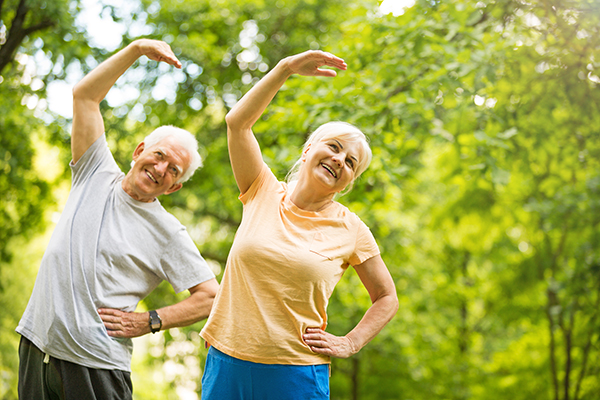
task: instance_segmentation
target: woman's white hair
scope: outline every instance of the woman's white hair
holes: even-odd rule
[[[358,164],[356,167],[355,175],[353,180],[342,193],[346,193],[351,190],[354,182],[368,167],[372,158],[372,153],[366,135],[359,129],[353,125],[345,122],[337,121],[326,123],[317,128],[308,138],[303,146],[302,153],[304,153],[309,145],[333,138],[340,139],[353,143],[358,143]],[[302,156],[295,163],[288,173],[286,178],[288,182],[292,182],[298,180],[300,170],[302,166]]]
[[[176,141],[190,156],[190,164],[182,176],[176,183],[182,183],[188,180],[198,168],[202,166],[202,160],[200,155],[198,152],[198,143],[195,137],[191,133],[186,130],[169,125],[164,125],[156,129],[144,138],[145,148],[151,147],[157,144],[164,139],[168,137],[173,137]]]

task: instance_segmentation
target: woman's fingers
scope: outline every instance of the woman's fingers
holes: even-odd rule
[[[140,42],[140,50],[143,55],[145,55],[152,60],[160,62],[164,62],[174,66],[180,69],[182,65],[173,52],[170,46],[165,42],[156,40],[146,39],[142,39]]]
[[[339,358],[346,358],[353,354],[353,348],[349,339],[344,336],[339,337],[331,334],[319,328],[307,328],[303,338],[304,342],[308,345],[313,352]]]
[[[323,69],[320,67],[331,67],[346,71],[347,66],[344,60],[332,54],[317,50],[312,50],[290,57],[289,66],[293,73],[306,76],[322,76],[333,77],[337,75],[336,71],[329,69]]]

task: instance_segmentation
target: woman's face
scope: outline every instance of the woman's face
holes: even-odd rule
[[[359,161],[359,144],[356,142],[351,142],[338,138],[329,138],[309,145],[303,154],[304,167],[308,179],[312,179],[315,183],[324,187],[334,193],[341,192],[354,180]]]

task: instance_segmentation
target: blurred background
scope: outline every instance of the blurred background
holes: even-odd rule
[[[311,49],[327,50],[345,59],[349,68],[334,79],[291,77],[254,129],[267,162],[282,180],[308,134],[324,121],[341,120],[356,124],[370,137],[375,159],[351,192],[338,200],[360,216],[373,232],[397,286],[401,307],[392,322],[359,354],[347,360],[333,360],[331,399],[501,399],[598,400],[600,392],[600,0],[484,0],[477,2],[426,0],[176,0],[2,0],[0,8],[0,399],[17,399],[18,337],[14,330],[30,296],[40,260],[70,188],[71,87],[100,62],[139,36],[168,41],[183,64],[181,71],[141,58],[117,83],[102,104],[108,141],[118,163],[126,172],[134,146],[155,127],[169,123],[192,131],[201,143],[206,165],[180,191],[160,200],[184,225],[220,279],[242,211],[228,160],[224,116],[237,100],[283,57]],[[133,373],[134,399],[199,399],[205,352],[198,334],[203,323],[135,339]],[[371,301],[351,268],[336,289],[329,308],[330,332],[343,336],[358,322]],[[169,285],[162,285],[138,306],[141,312],[180,300]]]

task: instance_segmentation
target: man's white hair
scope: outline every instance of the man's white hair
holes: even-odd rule
[[[200,155],[198,152],[198,143],[195,137],[191,133],[186,130],[169,125],[164,125],[156,129],[144,138],[145,148],[151,147],[157,144],[164,139],[168,137],[173,137],[176,141],[190,156],[190,165],[184,172],[181,178],[176,183],[182,183],[188,180],[198,168],[202,166],[202,160]]]

